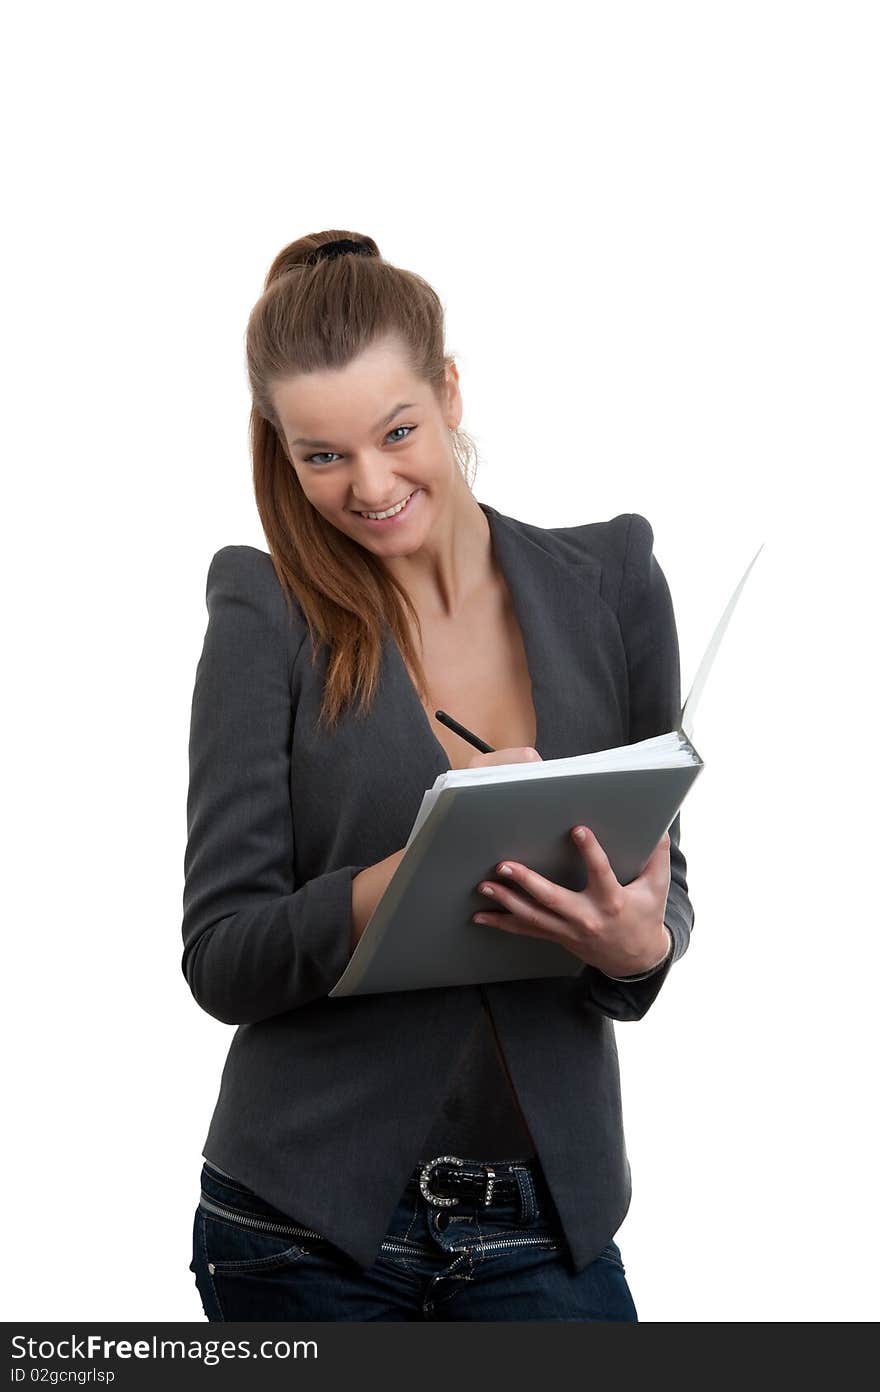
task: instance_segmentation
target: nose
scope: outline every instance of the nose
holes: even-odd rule
[[[401,500],[401,494],[407,491],[393,472],[389,471],[387,460],[371,455],[360,457],[353,465],[350,476],[350,492],[351,506],[358,510],[380,510]]]

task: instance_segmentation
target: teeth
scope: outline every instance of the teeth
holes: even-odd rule
[[[392,508],[383,512],[361,512],[362,516],[374,519],[380,519],[389,517],[395,515],[404,508],[412,495],[412,493],[399,504]]]

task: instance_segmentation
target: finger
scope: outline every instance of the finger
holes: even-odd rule
[[[524,891],[493,881],[484,881],[479,887],[483,896],[483,884],[492,890],[491,895],[486,895],[485,907],[480,908],[479,917],[500,927],[510,927],[512,931],[530,932],[537,936],[547,937],[567,947],[582,940],[590,931],[583,923],[583,902],[581,896],[570,893],[579,915],[576,921],[558,915],[527,896]]]
[[[541,761],[541,757],[537,750],[531,747],[507,747],[484,753],[477,753],[471,757],[467,767],[472,768],[495,765],[504,765],[513,763]]]
[[[492,895],[487,896],[486,908],[481,908],[474,918],[498,928],[507,928],[513,933],[525,933],[537,938],[544,938],[574,952],[590,933],[590,929],[583,921],[583,896],[570,891],[565,891],[574,902],[576,913],[574,919],[557,915],[551,909],[546,909],[520,889],[501,884],[496,880],[485,880],[478,887],[481,892],[484,885],[492,890]],[[493,901],[502,912],[486,912],[492,909]],[[525,865],[517,868],[525,871]]]
[[[563,918],[567,917],[580,907],[578,894],[541,875],[528,867],[514,861],[502,861],[496,867],[500,882],[485,882],[492,888],[519,888],[545,908]]]
[[[671,874],[671,859],[670,855],[671,839],[667,831],[655,847],[650,856],[640,876],[651,880],[660,885],[668,884]]]
[[[538,909],[521,914],[510,912],[501,913],[492,911],[481,910],[471,918],[474,923],[500,928],[509,932],[543,938],[549,940],[562,941],[557,932],[558,922],[554,925],[544,921],[544,915]]]
[[[572,836],[587,866],[588,878],[586,889],[596,900],[599,905],[612,907],[621,902],[622,888],[613,870],[602,846],[590,828],[578,826],[572,829]],[[584,836],[578,835],[583,830]]]
[[[653,848],[646,863],[646,865],[659,858],[663,860],[668,852],[671,842],[670,836],[666,832],[656,844]]]

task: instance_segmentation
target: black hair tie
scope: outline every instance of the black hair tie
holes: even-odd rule
[[[314,265],[324,259],[334,259],[339,256],[348,253],[371,256],[372,252],[371,248],[364,242],[351,239],[340,239],[323,244],[307,257],[305,264]]]

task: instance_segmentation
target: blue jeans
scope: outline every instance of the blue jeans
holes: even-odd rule
[[[517,1196],[486,1206],[475,1198],[460,1198],[454,1206],[438,1207],[420,1194],[417,1168],[405,1187],[374,1264],[366,1271],[331,1242],[264,1202],[251,1191],[205,1161],[201,1176],[201,1195],[194,1219],[192,1272],[208,1321],[510,1321],[541,1320],[638,1322],[619,1247],[612,1239],[594,1261],[576,1275],[560,1223],[538,1161],[490,1162],[498,1175],[515,1175]]]

